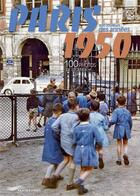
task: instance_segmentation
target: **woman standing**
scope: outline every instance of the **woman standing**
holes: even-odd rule
[[[132,116],[135,116],[137,111],[136,95],[136,93],[137,88],[135,85],[132,89],[132,90],[129,91],[127,97],[127,108],[130,112]]]

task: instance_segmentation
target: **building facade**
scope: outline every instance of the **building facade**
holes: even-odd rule
[[[28,76],[32,78],[36,78],[40,73],[44,69],[48,71],[50,75],[63,73],[64,69],[64,43],[66,34],[59,31],[52,33],[50,31],[50,23],[52,10],[58,6],[62,3],[68,6],[73,10],[75,6],[81,6],[83,9],[87,7],[92,7],[95,5],[101,5],[101,14],[98,16],[96,16],[98,26],[95,31],[95,35],[97,35],[99,31],[99,25],[104,24],[121,24],[125,25],[130,28],[130,32],[132,33],[133,37],[134,47],[131,46],[132,50],[140,51],[140,43],[139,39],[140,29],[140,6],[139,8],[140,2],[139,0],[96,0],[29,0],[0,0],[0,84],[7,83],[12,77],[21,76]],[[46,32],[39,32],[37,26],[35,32],[28,32],[29,20],[27,20],[25,24],[17,27],[16,32],[10,33],[8,29],[10,20],[11,9],[20,3],[26,5],[29,11],[28,19],[30,19],[32,8],[37,7],[41,5],[48,5],[48,15],[46,21],[47,25]],[[131,65],[128,61],[125,65],[129,70],[131,72],[137,72],[137,81],[140,76],[140,65],[138,59],[134,69],[132,71]],[[109,68],[105,65],[102,69],[98,74],[103,77],[107,71],[115,74],[114,68]],[[119,61],[120,66],[118,70],[118,80],[123,80],[124,75],[121,75],[122,71],[120,70],[125,68],[120,65],[124,62]],[[81,16],[81,23],[79,33],[86,25],[86,20],[85,22]],[[67,21],[67,25],[71,28],[71,18]],[[113,39],[115,38],[116,32],[114,32]],[[113,41],[109,41],[111,45]],[[124,80],[128,80],[127,76]],[[140,79],[137,83],[140,83]]]

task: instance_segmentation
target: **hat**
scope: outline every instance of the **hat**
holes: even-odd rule
[[[97,93],[95,91],[91,91],[89,94],[92,98],[96,98],[97,97]]]

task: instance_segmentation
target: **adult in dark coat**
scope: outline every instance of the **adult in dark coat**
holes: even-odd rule
[[[131,91],[128,92],[127,97],[127,109],[129,110],[133,117],[134,115],[135,117],[137,110],[136,95],[136,87],[133,87]]]

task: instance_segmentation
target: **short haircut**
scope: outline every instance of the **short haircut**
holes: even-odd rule
[[[36,90],[35,89],[31,89],[30,91],[31,95],[36,95]]]
[[[126,100],[125,96],[121,95],[119,97],[118,95],[117,102],[120,103],[118,104],[123,106],[124,104],[125,106]]]
[[[47,91],[51,91],[54,90],[53,85],[52,84],[48,84],[47,87]]]
[[[91,110],[96,111],[98,111],[100,107],[100,103],[97,101],[95,100],[91,102]]]
[[[69,99],[68,101],[68,105],[69,109],[75,109],[77,105],[77,103],[76,98],[71,99],[73,98]]]
[[[83,108],[79,109],[77,113],[80,121],[88,121],[90,112],[91,111],[87,108]]]
[[[56,113],[61,112],[62,113],[63,112],[63,108],[62,104],[58,103],[56,104],[54,104],[53,107],[53,112]]]
[[[82,87],[80,86],[75,89],[76,93],[82,93]]]
[[[74,92],[69,92],[68,94],[68,98],[71,99],[71,98],[75,98],[76,96]]]
[[[104,101],[105,99],[105,94],[101,92],[99,92],[97,97],[100,101]]]

